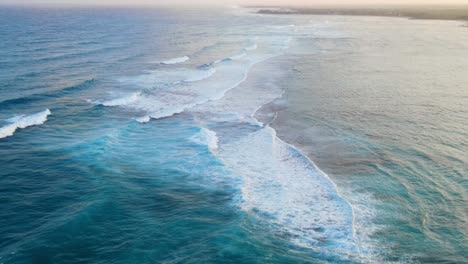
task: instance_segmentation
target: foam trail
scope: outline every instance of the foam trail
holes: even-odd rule
[[[7,122],[12,122],[11,124],[4,126],[0,128],[0,138],[4,138],[13,135],[17,129],[29,127],[29,126],[40,125],[47,121],[47,118],[51,113],[49,109],[44,110],[44,111],[34,114],[28,116],[24,115],[19,116],[8,119]]]
[[[169,65],[182,63],[187,61],[191,59],[187,56],[182,56],[184,57],[179,57],[166,60],[159,62],[161,64]]]
[[[276,231],[290,238],[292,243],[328,254],[349,259],[359,258],[360,249],[354,235],[354,215],[352,206],[339,194],[335,185],[314,163],[294,147],[278,138],[274,129],[259,122],[255,117],[255,113],[264,105],[283,95],[283,87],[277,86],[276,78],[281,79],[286,72],[277,70],[278,75],[272,80],[267,80],[267,85],[245,85],[230,90],[225,96],[190,109],[205,126],[218,122],[238,128],[234,131],[222,128],[215,131],[220,139],[219,146],[214,154],[236,175],[241,177],[242,209],[264,221],[272,223],[277,227]],[[284,37],[273,42],[277,50],[282,51],[288,48],[291,37]],[[263,74],[282,66],[273,64],[264,70]],[[238,63],[241,61],[233,61],[229,63]]]
[[[141,92],[136,92],[138,93],[133,93],[128,96],[126,96],[119,98],[109,100],[98,103],[103,105],[106,106],[121,106],[130,104],[136,101],[140,98],[141,94]]]
[[[309,160],[297,150],[278,138],[275,131],[269,127],[264,127],[252,133],[242,136],[240,140],[221,145],[219,149],[220,157],[227,166],[242,178],[242,194],[243,202],[241,206],[245,211],[267,221],[272,222],[280,227],[279,232],[284,232],[291,235],[291,240],[297,244],[306,247],[319,249],[323,252],[351,257],[357,253],[355,245],[353,229],[353,212],[350,206],[336,191],[334,184]]]
[[[196,106],[206,104],[207,102],[219,100],[224,97],[227,92],[237,87],[246,80],[248,73],[253,65],[279,55],[287,48],[284,37],[278,38],[268,38],[264,41],[269,44],[269,52],[258,54],[248,54],[245,59],[239,60],[226,59],[219,62],[216,67],[212,67],[207,70],[197,69],[199,70],[178,70],[175,72],[165,72],[158,71],[153,74],[138,77],[133,81],[141,86],[151,88],[151,81],[161,78],[166,78],[172,80],[182,74],[185,75],[182,83],[173,86],[168,89],[152,89],[146,90],[145,96],[141,96],[134,100],[127,100],[123,106],[139,111],[145,111],[152,119],[158,119],[172,116],[183,112]],[[156,73],[167,73],[169,76],[156,76]],[[111,102],[107,102],[107,105],[117,105],[114,100]],[[124,100],[118,100],[119,103]]]
[[[200,129],[200,132],[195,135],[191,138],[192,141],[198,144],[205,145],[207,145],[211,152],[212,151],[216,151],[218,148],[218,138],[216,132],[213,131],[204,127]]]
[[[158,71],[151,75],[135,80],[151,87],[153,81],[160,82],[162,78],[167,83],[182,82],[169,88],[145,90],[145,95],[125,106],[137,111],[143,111],[149,115],[136,120],[145,122],[152,118],[156,119],[169,117],[187,110],[203,122],[203,126],[213,127],[214,131],[203,128],[191,138],[194,143],[206,145],[225,164],[228,169],[241,178],[242,207],[246,212],[273,224],[283,234],[297,244],[307,247],[322,249],[327,252],[354,256],[357,250],[354,237],[353,214],[352,207],[341,197],[332,181],[298,150],[279,139],[271,127],[265,126],[255,119],[254,114],[264,104],[282,95],[282,91],[271,82],[267,85],[241,86],[253,65],[285,53],[291,42],[293,25],[273,27],[268,31],[278,32],[278,36],[270,33],[255,40],[255,45],[244,48],[241,61],[239,56],[225,57],[195,71],[186,69],[171,69],[171,71]],[[224,127],[217,130],[216,122],[222,122]],[[263,48],[254,52],[246,52],[257,48],[257,43]],[[210,73],[214,76],[208,78],[200,78]],[[237,129],[228,129],[230,125]]]
[[[147,74],[131,77],[127,77],[119,78],[119,81],[133,85],[139,86],[148,89],[154,89],[158,87],[165,87],[174,86],[185,82],[185,83],[201,81],[210,77],[216,73],[216,68],[203,68],[201,67],[197,69],[188,69],[184,68],[171,70],[157,70],[147,71]]]
[[[149,114],[150,118],[157,119],[159,119],[173,116],[177,114],[179,114],[192,107],[196,105],[197,104],[193,103],[191,104],[183,105],[178,105],[171,107],[167,107],[161,108],[157,111],[155,111]]]

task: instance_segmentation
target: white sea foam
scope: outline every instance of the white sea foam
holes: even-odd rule
[[[212,152],[220,158],[233,173],[242,179],[242,208],[247,212],[265,221],[270,221],[299,245],[324,248],[331,251],[356,252],[353,229],[353,211],[349,204],[338,194],[333,182],[309,160],[292,146],[279,139],[273,129],[258,122],[254,117],[254,113],[263,105],[281,96],[283,90],[273,85],[251,85],[247,87],[239,86],[245,81],[250,70],[255,64],[285,53],[294,35],[294,25],[267,27],[256,33],[255,45],[244,48],[241,59],[234,56],[211,64],[213,71],[180,69],[169,71],[154,71],[147,75],[133,80],[138,85],[153,88],[155,83],[163,81],[174,85],[169,88],[158,88],[145,90],[145,95],[124,106],[148,113],[148,117],[142,117],[140,121],[167,117],[186,111],[196,116],[205,127],[218,121],[243,129],[224,131],[203,129],[191,139],[200,144],[207,145]],[[201,78],[211,72],[210,78]],[[259,44],[263,49],[256,49]],[[190,76],[193,72],[197,77]]]
[[[22,115],[11,118],[6,121],[11,123],[0,128],[0,138],[4,138],[13,135],[17,129],[20,129],[25,128],[31,126],[40,125],[47,121],[47,118],[51,113],[49,109],[44,110],[44,111],[30,115]]]
[[[154,91],[146,93],[144,97],[140,96],[137,100],[131,100],[115,99],[110,102],[107,102],[107,106],[120,104],[126,102],[124,106],[147,112],[151,118],[157,119],[174,115],[182,112],[197,105],[203,104],[211,100],[216,100],[223,97],[226,91],[235,87],[244,80],[250,65],[245,63],[230,61],[219,65],[215,70],[206,72],[206,75],[186,80],[183,84],[174,86],[169,89],[155,89]],[[213,77],[207,78],[208,75]]]
[[[219,122],[229,122],[235,127],[258,126],[255,132],[241,134],[237,131],[232,136],[229,132],[216,131],[221,139],[216,154],[234,174],[242,178],[242,209],[266,221],[272,222],[281,228],[278,232],[284,232],[290,235],[292,240],[299,245],[309,247],[326,247],[330,252],[343,251],[342,254],[355,255],[352,211],[348,203],[337,194],[335,187],[328,177],[317,168],[304,156],[292,147],[277,138],[274,130],[268,127],[260,128],[262,125],[253,117],[255,112],[263,105],[281,96],[284,91],[273,82],[259,86],[253,85],[240,86],[230,91],[221,99],[196,106],[190,110],[202,123]],[[330,242],[330,245],[325,245],[324,241]]]
[[[276,223],[291,236],[296,243],[312,248],[319,247],[332,251],[339,250],[354,252],[355,248],[353,234],[353,218],[351,206],[337,194],[334,184],[318,168],[299,152],[276,137],[275,131],[271,127],[266,127],[242,136],[239,140],[231,141],[226,144],[220,144],[219,150],[220,156],[227,166],[243,179],[242,196],[244,201],[242,207],[246,211],[262,219]]]
[[[257,63],[281,54],[284,52],[287,38],[283,37],[266,37],[260,41],[265,48],[261,53],[254,53],[246,55],[242,60],[223,60],[206,70],[202,69],[191,70],[185,69],[179,69],[172,72],[155,71],[147,76],[141,76],[133,80],[134,84],[138,83],[145,88],[150,88],[145,91],[145,96],[141,96],[137,99],[125,104],[124,106],[135,110],[147,112],[150,117],[156,119],[167,117],[180,113],[197,106],[205,104],[208,102],[219,100],[225,96],[226,92],[237,87],[246,79],[251,67]],[[173,83],[172,87],[156,88],[152,88],[151,80],[154,81],[161,79],[174,81],[174,75],[179,80],[183,80],[178,83]],[[185,75],[181,79],[180,75]]]
[[[195,74],[192,72],[191,76],[189,76],[183,81],[186,82],[194,82],[203,80],[208,78],[212,76],[212,75],[216,73],[216,69],[214,68],[210,68],[206,70],[200,70],[195,72]]]
[[[145,116],[139,117],[135,119],[137,122],[142,123],[146,123],[150,121],[151,119],[151,117],[147,115]]]
[[[147,73],[142,75],[130,77],[124,77],[119,79],[121,82],[142,87],[148,89],[152,89],[160,87],[165,87],[172,86],[180,84],[184,82],[195,82],[200,81],[206,79],[210,77],[216,73],[216,68],[200,69],[194,69],[178,68],[180,69],[166,70],[168,69],[160,70],[147,71]]]
[[[211,152],[212,151],[216,151],[218,148],[218,138],[216,132],[213,131],[209,129],[202,127],[199,132],[191,138],[193,142],[198,143],[196,144],[207,145]]]
[[[255,82],[239,86],[235,89],[229,90],[221,99],[196,106],[190,110],[203,125],[218,122],[228,123],[237,128],[243,128],[245,132],[239,130],[215,131],[220,139],[216,154],[234,174],[242,178],[242,209],[265,221],[271,222],[278,226],[278,232],[283,232],[289,236],[293,242],[304,247],[319,248],[323,252],[354,258],[359,254],[359,250],[355,243],[353,221],[353,211],[350,205],[337,192],[336,187],[326,174],[316,167],[311,161],[292,146],[279,139],[273,129],[260,123],[254,116],[260,107],[281,96],[284,92],[275,79],[286,73],[280,69],[282,63],[278,62],[262,69],[264,76],[269,72],[276,72],[277,76],[263,80],[262,85],[255,85]],[[290,36],[274,41],[277,50],[284,50],[289,44]]]
[[[106,106],[122,106],[127,105],[133,103],[139,99],[141,95],[141,92],[136,92],[125,96],[113,99],[100,102],[98,100],[98,103],[103,105]]]
[[[6,122],[10,123],[14,123],[26,116],[27,115],[19,115],[12,117],[6,120]]]
[[[187,109],[194,106],[196,104],[185,104],[178,102],[175,103],[179,105],[171,106],[164,105],[164,107],[161,107],[157,110],[149,114],[150,117],[154,119],[159,119],[173,116],[177,114],[179,114],[183,112]]]
[[[164,64],[169,65],[182,63],[187,61],[191,59],[187,56],[182,56],[184,57],[179,57],[166,60],[164,60],[159,62],[160,64]]]

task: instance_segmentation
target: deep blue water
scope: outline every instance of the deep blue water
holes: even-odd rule
[[[402,145],[398,148],[375,136],[369,141],[358,128],[365,117],[354,119],[346,118],[357,113],[356,109],[337,106],[352,105],[337,83],[315,84],[332,76],[347,76],[343,66],[328,64],[337,50],[348,53],[361,44],[351,28],[343,28],[341,19],[329,24],[324,18],[267,16],[256,16],[239,9],[177,10],[171,9],[3,8],[0,14],[0,263],[296,263],[437,262],[436,253],[445,254],[447,263],[463,262],[466,237],[466,179],[466,118],[466,94],[455,88],[456,108],[448,109],[435,102],[458,125],[439,137],[450,136],[456,149],[446,149],[453,163],[433,167],[432,159]],[[422,171],[430,172],[440,167],[431,177],[452,177],[450,187],[435,179],[439,192],[428,193],[425,182],[418,186],[424,193],[409,197],[402,185]],[[379,155],[396,161],[383,170],[375,159],[361,157],[363,144],[367,150],[388,147]],[[435,205],[443,200],[446,212],[454,212],[446,220],[427,217],[428,205]],[[416,157],[415,164],[424,168],[414,174],[402,170],[404,163],[398,159],[405,156]],[[369,117],[367,126],[377,134],[389,128]],[[354,155],[337,157],[335,145],[325,148],[332,134],[334,143]],[[425,232],[421,216],[425,216],[442,231]],[[262,113],[281,122],[255,117],[256,111],[272,102],[274,107],[264,107]],[[437,156],[440,150],[428,140],[425,151]],[[453,85],[467,84],[456,73],[443,78],[458,80]],[[360,163],[376,167],[375,171],[363,173]],[[299,136],[314,139],[313,145],[296,140]],[[356,94],[362,82],[347,89]],[[431,204],[417,203],[418,199],[434,199]],[[408,232],[417,234],[414,239],[402,239]],[[440,241],[446,241],[447,247],[434,250]],[[384,200],[376,194],[387,194],[395,199]],[[386,95],[382,90],[361,93]],[[453,66],[464,70],[465,60]],[[434,233],[440,236],[435,244],[430,237]],[[308,133],[304,128],[315,129],[321,133]],[[415,220],[405,227],[407,216]],[[402,218],[391,217],[396,209]],[[321,170],[308,157],[316,158]],[[362,26],[362,21],[344,23]],[[381,176],[391,175],[392,180],[386,181]],[[394,140],[412,141],[401,136]],[[438,121],[425,127],[438,127]],[[397,101],[400,97],[382,96]],[[345,62],[355,65],[352,57]],[[405,207],[408,202],[414,202],[415,206]]]

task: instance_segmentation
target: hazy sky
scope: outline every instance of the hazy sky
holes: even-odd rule
[[[81,4],[85,5],[89,4],[116,5],[130,5],[153,4],[161,5],[178,4],[188,4],[192,5],[211,4],[223,5],[246,4],[277,5],[316,5],[341,4],[345,5],[354,4],[431,4],[468,4],[468,0],[0,0],[0,4],[40,4],[44,3],[49,4]]]

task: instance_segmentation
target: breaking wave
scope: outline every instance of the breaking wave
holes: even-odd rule
[[[17,129],[21,129],[32,126],[39,125],[40,125],[47,121],[47,118],[51,113],[49,109],[44,110],[44,111],[30,115],[22,115],[11,118],[6,120],[7,122],[11,123],[0,128],[0,138],[4,138],[13,135]]]
[[[202,127],[198,133],[191,138],[193,142],[194,142],[201,145],[207,145],[211,152],[212,151],[216,151],[218,148],[218,142],[219,140],[217,136],[216,132],[213,131],[209,129]]]
[[[245,48],[243,53],[215,61],[207,66],[196,69],[153,70],[150,74],[131,79],[135,84],[146,88],[144,96],[139,93],[103,102],[105,106],[123,106],[147,115],[135,119],[141,123],[148,122],[151,118],[158,119],[172,116],[184,112],[194,115],[201,123],[201,130],[190,139],[195,143],[205,145],[225,164],[227,168],[242,179],[242,208],[247,212],[261,219],[272,223],[299,245],[311,248],[318,248],[341,255],[354,255],[358,252],[354,239],[353,212],[350,204],[339,195],[333,182],[305,156],[292,146],[278,138],[274,129],[259,122],[253,115],[260,107],[283,95],[283,89],[266,85],[241,85],[246,79],[253,65],[285,53],[289,46],[291,39],[290,30],[294,25],[271,27],[282,32],[280,36],[266,36],[256,39],[256,44]],[[226,131],[216,129],[217,122],[233,128]],[[164,87],[154,86],[157,82],[171,85]],[[274,72],[280,74],[281,70],[274,68]],[[258,50],[256,45],[261,45],[262,49]],[[170,62],[183,61],[179,59]]]
[[[147,115],[145,116],[139,117],[135,119],[137,122],[142,123],[146,123],[150,121],[151,119],[151,117]]]
[[[189,69],[183,68],[171,70],[157,70],[147,71],[147,73],[142,75],[131,77],[124,77],[119,79],[121,82],[149,89],[174,86],[180,84],[184,83],[197,82],[206,79],[210,77],[216,73],[216,69],[207,67],[200,67],[197,69]]]
[[[97,101],[98,104],[101,104],[105,106],[121,106],[130,104],[136,101],[140,98],[141,94],[141,92],[137,92],[129,95],[118,98],[113,99],[101,102]]]
[[[187,61],[191,59],[187,56],[182,56],[184,57],[179,57],[166,60],[158,62],[161,64],[170,65],[182,63]]]

